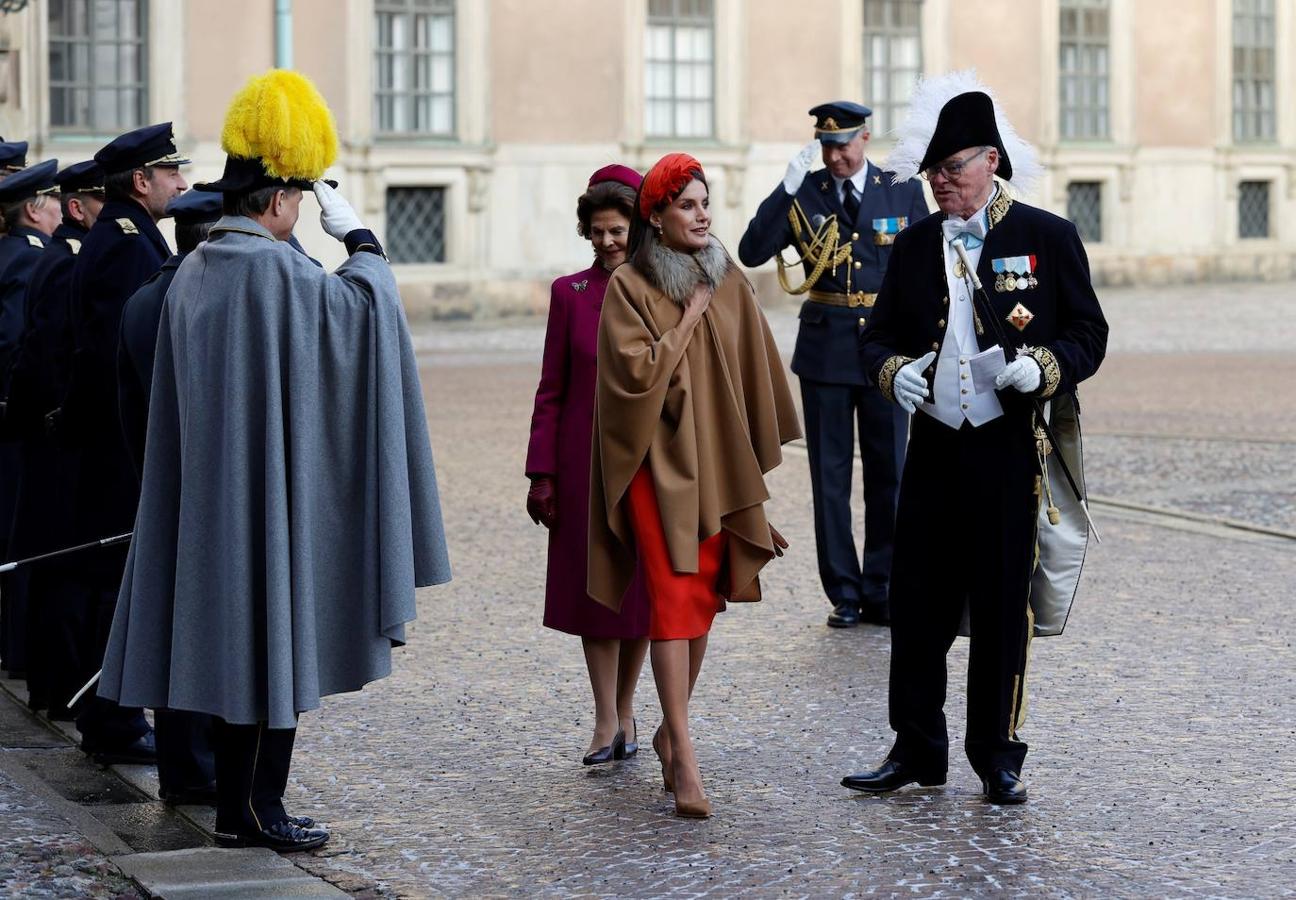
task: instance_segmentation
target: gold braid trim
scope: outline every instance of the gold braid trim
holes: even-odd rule
[[[817,230],[813,228],[798,201],[794,201],[788,213],[788,217],[795,241],[801,252],[801,257],[791,263],[784,262],[781,251],[775,254],[779,284],[787,293],[795,295],[803,294],[812,289],[828,267],[837,268],[851,256],[852,246],[850,241],[838,246],[839,225],[835,214],[828,216]],[[812,265],[812,270],[800,286],[792,287],[787,276],[787,268],[801,265],[807,262]],[[803,236],[807,231],[811,232],[809,242]]]
[[[1006,215],[1013,202],[1007,192],[1002,186],[998,186],[996,195],[989,205],[987,212],[988,223],[990,228],[997,226]]]
[[[893,390],[893,383],[898,370],[916,359],[900,355],[893,355],[885,360],[880,369],[877,380],[879,390],[888,401],[896,402]]]
[[[1061,380],[1060,366],[1056,357],[1051,351],[1043,347],[1037,347],[1029,349],[1026,355],[1030,356],[1040,367],[1042,374],[1042,384],[1039,396],[1045,399],[1052,397],[1059,387]]]

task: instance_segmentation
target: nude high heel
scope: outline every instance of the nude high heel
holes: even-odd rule
[[[658,755],[661,767],[664,790],[668,793],[674,793],[673,779],[671,771],[671,766],[664,757],[660,744],[661,727],[654,734],[651,742],[654,752]]]
[[[713,812],[711,802],[705,797],[698,801],[684,801],[676,797],[675,804],[677,817],[699,819],[711,818]]]

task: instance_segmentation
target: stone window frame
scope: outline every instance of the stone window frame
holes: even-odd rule
[[[1112,130],[1112,9],[1109,0],[1058,0],[1058,134],[1061,141],[1110,141]]]
[[[456,0],[373,0],[374,37],[372,58],[373,76],[373,134],[381,138],[409,136],[454,139],[458,134],[458,10]],[[404,47],[385,42],[385,24],[403,22],[409,42]],[[383,68],[390,61],[393,67],[393,83],[385,86]],[[438,31],[449,38],[449,47],[437,47],[434,43]],[[439,117],[445,124],[434,128],[438,109],[445,110]],[[394,80],[398,69],[404,85],[398,88]]]
[[[150,85],[151,67],[150,40],[151,11],[148,0],[112,0],[118,27],[112,36],[96,35],[100,4],[89,0],[49,0],[41,11],[46,29],[46,55],[47,89],[45,98],[50,134],[54,136],[115,134],[146,125],[150,117]],[[83,52],[86,78],[67,77],[56,78],[55,57],[62,50],[71,67],[71,60]],[[74,106],[77,93],[87,94],[83,115],[73,107],[70,120],[56,121],[56,92],[67,92]],[[110,47],[116,51],[109,54],[116,80],[100,77],[95,71],[96,60],[102,50]],[[122,78],[123,52],[126,47],[135,48],[136,72],[134,78]],[[56,21],[70,22],[77,7],[82,9],[81,28],[60,32],[55,30]],[[97,97],[105,92],[114,92],[117,114],[109,116]],[[134,9],[134,35],[122,34],[122,12]],[[134,106],[134,112],[126,116],[120,114],[124,101]]]
[[[1278,25],[1274,0],[1232,0],[1230,37],[1232,56],[1230,68],[1232,115],[1232,136],[1235,143],[1274,143],[1277,138],[1277,31]]]

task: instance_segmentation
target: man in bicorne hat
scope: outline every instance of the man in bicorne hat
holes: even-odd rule
[[[794,295],[805,294],[791,369],[800,379],[813,500],[818,568],[823,589],[833,609],[826,624],[845,629],[861,623],[886,624],[896,501],[909,417],[871,387],[858,355],[858,336],[869,319],[897,234],[929,213],[920,183],[899,183],[866,157],[871,109],[855,102],[839,101],[812,107],[815,138],[790,161],[783,180],[757,210],[738,246],[743,265],[755,267],[776,256],[783,287]],[[857,430],[863,471],[864,535],[862,555],[852,528],[851,500]],[[781,253],[788,246],[799,256],[807,278],[797,287],[787,284]],[[810,171],[818,159],[825,168]]]
[[[308,817],[288,815],[283,804],[299,713],[319,707],[323,696],[357,689],[391,673],[391,648],[404,642],[406,624],[414,619],[414,587],[449,581],[450,576],[418,371],[395,280],[377,239],[322,176],[338,152],[332,115],[312,84],[296,72],[275,70],[249,81],[232,102],[221,137],[227,159],[222,179],[196,188],[221,194],[224,215],[179,266],[162,305],[150,390],[139,509],[99,692],[121,703],[202,713],[215,717],[216,832],[221,843],[287,850],[316,848],[330,837]],[[319,200],[323,230],[346,246],[350,258],[330,274],[289,243],[306,190]]]
[[[1027,747],[1017,734],[1025,710],[1027,649],[1032,633],[1059,633],[1078,578],[1087,528],[1075,532],[1070,487],[1056,473],[1054,451],[1038,426],[1038,401],[1047,401],[1055,434],[1078,434],[1073,398],[1076,384],[1095,373],[1104,356],[1108,329],[1091,284],[1086,254],[1072,223],[1012,199],[1006,187],[1039,169],[1032,149],[1015,136],[972,76],[957,73],[920,84],[890,163],[900,178],[920,172],[930,183],[941,212],[899,234],[872,318],[859,341],[863,364],[882,394],[915,415],[900,492],[891,599],[893,621],[889,709],[896,740],[881,767],[843,779],[845,787],[883,793],[911,783],[936,786],[946,781],[948,737],[944,715],[947,652],[966,617],[971,634],[965,750],[990,803],[1021,803],[1028,795],[1020,774]],[[1062,587],[1056,583],[1032,590],[1038,536],[1041,556],[1058,537],[1072,537],[1064,603],[1043,607]],[[959,252],[960,247],[985,288],[977,290]],[[1046,559],[1039,572],[1057,583],[1059,574]],[[1055,506],[1066,506],[1066,522]]]

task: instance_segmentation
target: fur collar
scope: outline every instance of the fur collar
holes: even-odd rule
[[[635,267],[657,288],[675,303],[682,306],[700,281],[714,290],[718,288],[734,265],[726,250],[716,237],[710,235],[708,246],[694,253],[678,251],[665,246],[650,228],[640,248],[636,251],[633,261]]]

